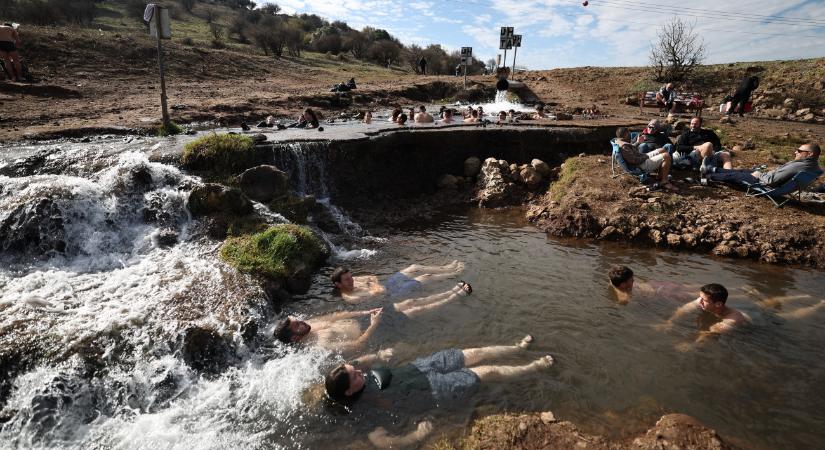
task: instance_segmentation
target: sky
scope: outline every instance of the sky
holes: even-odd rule
[[[587,7],[574,0],[275,0],[285,13],[314,13],[328,20],[343,20],[356,30],[368,26],[385,29],[405,43],[425,46],[435,42],[450,52],[465,46],[473,47],[473,57],[487,61],[503,51],[498,50],[500,26],[514,26],[516,34],[522,34],[522,47],[518,50],[516,64],[533,70],[585,66],[638,66],[647,64],[650,46],[662,24],[677,16],[692,23],[696,32],[703,38],[707,49],[706,63],[716,63],[821,57],[825,56],[825,0],[592,0]],[[512,65],[513,51],[507,51],[508,65]]]

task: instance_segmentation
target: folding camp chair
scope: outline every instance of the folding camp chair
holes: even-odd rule
[[[611,175],[613,179],[624,173],[638,178],[641,183],[645,183],[647,180],[649,175],[639,167],[633,168],[631,169],[626,163],[621,154],[620,148],[615,138],[610,141],[612,147],[611,168]]]
[[[793,194],[797,194],[794,199],[801,202],[801,192],[818,178],[822,173],[821,171],[817,172],[809,172],[803,171],[798,173],[790,180],[778,187],[774,188],[766,187],[758,183],[741,182],[747,187],[746,197],[755,197],[764,196],[770,199],[775,205],[778,208],[794,198]]]

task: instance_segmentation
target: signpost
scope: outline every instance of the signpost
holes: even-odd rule
[[[171,39],[171,28],[168,8],[155,6],[153,15],[150,21],[150,36],[157,39],[158,60],[160,76],[161,91],[162,120],[164,129],[169,130],[171,127],[171,121],[168,113],[164,69],[162,39]]]
[[[513,36],[514,31],[514,27],[501,27],[500,32],[500,49],[504,50],[504,58],[503,56],[504,64],[505,69],[506,67],[506,57],[507,49],[512,48]]]
[[[512,41],[512,42],[514,49],[514,57],[513,68],[513,72],[515,72],[516,62],[517,49],[521,46],[521,43],[522,35],[514,35]]]
[[[472,47],[461,47],[461,65],[463,66],[464,78],[464,88],[466,91],[467,83],[467,66],[472,64]]]

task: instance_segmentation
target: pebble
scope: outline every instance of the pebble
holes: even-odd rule
[[[554,415],[551,411],[541,412],[540,418],[543,423],[547,424],[556,422],[557,420]]]

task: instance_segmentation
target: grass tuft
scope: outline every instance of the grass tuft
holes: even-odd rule
[[[584,162],[577,157],[566,159],[562,169],[559,174],[559,179],[550,186],[550,198],[555,201],[560,202],[565,195],[568,189],[577,178],[579,174],[580,170],[584,168]]]
[[[253,142],[250,137],[236,134],[217,134],[213,133],[194,140],[185,145],[181,158],[181,163],[184,167],[194,169],[207,169],[222,173],[231,173],[246,169],[254,158],[253,151]]]
[[[220,254],[222,259],[241,271],[272,279],[289,277],[295,269],[304,266],[314,266],[321,262],[326,256],[327,251],[323,243],[306,227],[289,224],[274,225],[261,233],[228,239],[222,246]]]
[[[183,130],[180,126],[173,122],[170,122],[167,126],[163,124],[159,126],[156,130],[156,135],[161,136],[168,136],[182,134]]]

